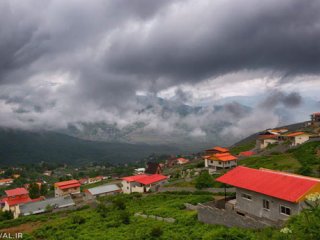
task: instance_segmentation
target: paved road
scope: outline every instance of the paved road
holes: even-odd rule
[[[193,187],[163,187],[159,189],[159,192],[163,192],[178,191],[188,191],[190,192],[199,191],[199,190]],[[208,188],[204,189],[201,189],[201,191],[205,191],[215,193],[220,193],[224,192],[224,188]],[[235,192],[235,188],[227,188],[226,191],[229,192]]]

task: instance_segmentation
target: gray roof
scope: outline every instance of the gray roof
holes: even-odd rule
[[[108,185],[104,185],[88,189],[89,192],[93,195],[97,195],[110,192],[117,191],[121,189],[115,184],[110,184]]]
[[[48,205],[49,205],[55,208],[61,208],[75,205],[74,201],[72,200],[71,196],[67,195],[69,196],[55,197],[57,198],[51,198],[36,202],[32,202],[20,205],[20,210],[22,215],[27,215],[40,213],[45,212]]]

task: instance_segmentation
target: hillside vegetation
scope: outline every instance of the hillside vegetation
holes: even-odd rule
[[[95,209],[85,207],[79,210],[71,212],[48,213],[48,214],[25,217],[14,220],[5,221],[0,223],[0,227],[1,231],[7,231],[11,232],[23,228],[28,229],[24,235],[24,239],[45,239],[49,240],[64,239],[80,239],[84,240],[99,239],[105,239],[132,240],[141,239],[150,240],[154,239],[197,240],[223,240],[227,239],[234,240],[265,240],[274,239],[278,240],[287,239],[319,239],[320,233],[318,230],[319,224],[318,218],[319,214],[319,207],[316,207],[292,218],[284,229],[268,228],[260,230],[253,230],[237,228],[227,228],[223,226],[211,225],[204,224],[198,221],[196,211],[185,210],[184,203],[189,203],[193,204],[210,201],[214,197],[210,194],[205,192],[201,193],[192,193],[176,192],[168,194],[161,193],[144,196],[139,194],[123,195],[116,196],[100,199],[101,203]],[[175,223],[158,220],[150,217],[146,218],[134,215],[135,213],[175,219]]]
[[[320,157],[317,153],[318,150],[320,150],[320,142],[309,142],[295,148],[291,149],[284,153],[272,152],[268,156],[263,156],[259,155],[246,158],[239,161],[239,164],[242,165],[254,168],[260,168],[260,167],[272,169],[288,171],[297,173],[307,175],[318,177],[320,176]]]

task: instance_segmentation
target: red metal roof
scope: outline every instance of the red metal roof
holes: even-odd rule
[[[237,158],[229,153],[219,153],[215,154],[211,157],[208,159],[213,160],[226,161],[230,161],[237,160]]]
[[[252,151],[243,151],[245,152],[240,152],[239,155],[242,156],[248,157],[253,155],[256,153]]]
[[[239,166],[220,177],[216,179],[216,181],[237,187],[260,193],[266,195],[285,200],[291,202],[298,202],[301,197],[308,192],[311,188],[320,183],[320,179],[313,178],[287,173],[265,169],[253,169],[241,166]]]
[[[19,195],[28,194],[30,193],[24,188],[14,188],[16,189],[6,190],[5,192],[7,196],[8,197],[15,196]]]
[[[305,132],[293,132],[295,133],[291,133],[284,136],[290,137],[293,137],[301,135],[306,134]]]
[[[32,200],[28,195],[27,197],[14,199],[8,198],[3,199],[5,203],[6,201],[8,205],[11,206],[20,204],[25,203],[31,202]]]
[[[141,183],[145,185],[150,184],[161,181],[167,179],[167,176],[166,176],[159,174],[155,174],[149,175],[144,174],[140,175],[130,176],[122,178],[124,180],[130,182],[137,182]]]
[[[61,189],[64,189],[76,187],[80,187],[81,185],[79,181],[77,180],[71,180],[67,181],[59,182],[55,183],[55,187],[57,187]]]
[[[0,183],[4,183],[11,182],[15,179],[7,178],[9,179],[0,179]]]
[[[176,160],[180,163],[187,163],[190,161],[187,159],[183,158],[179,158]]]
[[[27,203],[31,202],[35,202],[40,201],[45,199],[42,195],[41,197],[34,199],[32,199],[28,196],[25,197],[13,199],[11,198],[5,198],[4,197],[3,202],[7,202],[9,206],[13,206],[15,205]]]
[[[136,181],[140,179],[140,178],[144,178],[150,176],[146,174],[139,174],[141,175],[136,175],[132,176],[124,177],[122,179],[129,182]]]
[[[221,147],[217,146],[212,149],[222,152],[227,152],[230,151],[226,148]]]
[[[80,183],[76,183],[74,184],[70,184],[58,187],[61,189],[66,189],[80,187],[81,184]]]

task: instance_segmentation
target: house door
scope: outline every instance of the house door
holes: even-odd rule
[[[144,194],[146,191],[146,186],[144,186],[143,188]]]

